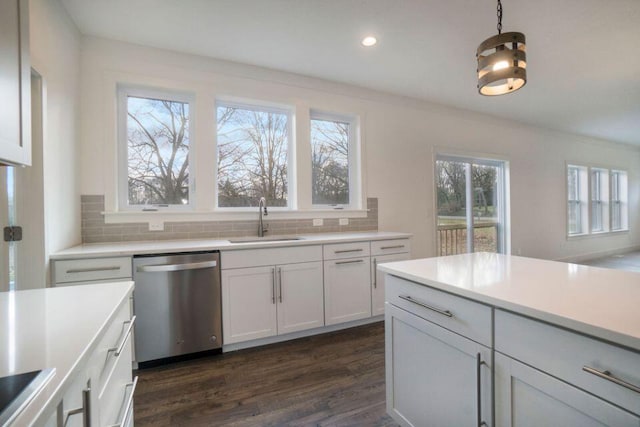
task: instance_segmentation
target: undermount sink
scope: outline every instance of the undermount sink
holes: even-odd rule
[[[246,238],[229,239],[229,243],[245,243],[268,242],[292,241],[303,240],[303,237],[261,237],[263,238],[257,237],[248,237]]]

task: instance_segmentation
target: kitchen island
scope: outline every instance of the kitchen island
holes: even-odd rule
[[[640,274],[636,273],[489,253],[476,253],[384,264],[378,268],[386,274],[386,322],[387,410],[401,425],[519,425],[553,425],[574,426],[601,425],[640,426]]]
[[[70,417],[66,425],[83,425],[83,416],[93,420],[93,425],[104,425],[115,422],[123,401],[128,400],[123,385],[131,382],[131,346],[127,326],[131,323],[129,299],[133,290],[133,281],[58,288],[53,288],[0,293],[0,378],[23,373],[48,369],[52,374],[41,386],[33,398],[17,414],[11,414],[12,424],[18,426],[41,425],[61,425]]]

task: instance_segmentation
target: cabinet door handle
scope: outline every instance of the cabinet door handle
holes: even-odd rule
[[[66,270],[67,275],[68,274],[72,274],[83,273],[93,272],[112,271],[119,270],[122,268],[119,266],[106,266],[104,267],[96,267],[86,268],[70,269]]]
[[[276,270],[275,268],[276,267],[272,268],[272,304],[275,304],[276,302],[275,286],[276,278]]]
[[[82,414],[83,423],[83,427],[91,427],[91,389],[92,388],[88,387],[82,391],[82,407],[68,411],[64,421],[63,426],[66,426],[69,421],[70,417],[78,414]]]
[[[602,371],[596,369],[588,366],[583,366],[582,370],[586,372],[594,375],[598,377],[609,381],[633,391],[640,394],[640,387],[616,377],[608,370]]]
[[[281,304],[283,300],[282,281],[282,271],[281,267],[278,267],[278,275],[279,293],[279,300]]]
[[[384,246],[380,248],[381,250],[396,249],[404,248],[406,246],[404,245],[395,245],[391,246]]]
[[[482,421],[482,412],[481,408],[482,402],[481,396],[482,396],[481,370],[482,365],[487,364],[481,360],[481,353],[477,353],[476,360],[477,387],[477,427],[487,426],[486,422]]]
[[[115,347],[108,349],[108,352],[114,352],[115,357],[118,357],[122,352],[131,333],[134,326],[136,319],[135,314],[131,319],[123,323],[129,325],[120,344]]]
[[[357,249],[341,250],[334,251],[335,254],[349,253],[356,252],[361,252],[364,250],[361,248]]]
[[[359,259],[357,260],[343,261],[339,261],[335,262],[335,265],[351,264],[358,263],[363,263],[364,261],[363,259]]]
[[[453,317],[453,314],[448,310],[443,310],[433,306],[429,305],[410,296],[406,295],[399,295],[399,298],[415,304],[427,309],[428,309],[437,313],[448,317]]]
[[[373,260],[373,283],[374,289],[377,288],[377,260],[375,257]]]
[[[109,426],[110,427],[122,427],[126,425],[128,420],[131,415],[131,412],[133,408],[133,400],[135,391],[137,387],[138,379],[137,375],[133,380],[133,382],[126,385],[125,390],[128,388],[132,388],[128,397],[125,401],[125,405],[123,413],[122,418],[119,423]]]
[[[171,272],[189,270],[203,269],[208,268],[213,268],[217,266],[217,261],[203,261],[205,262],[200,262],[181,264],[161,264],[155,265],[137,266],[137,272]]]

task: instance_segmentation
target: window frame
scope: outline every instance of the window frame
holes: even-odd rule
[[[610,230],[612,232],[617,232],[628,231],[629,227],[628,222],[628,175],[627,171],[619,169],[611,169],[609,178],[610,188],[610,223],[611,221]],[[619,207],[618,213],[619,215],[619,228],[614,228],[614,207],[617,203]],[[616,198],[614,198],[614,181],[616,188]]]
[[[348,204],[313,204],[313,168],[311,156],[308,160],[309,166],[311,187],[309,188],[310,198],[310,206],[312,210],[348,210],[361,208],[362,200],[362,175],[360,150],[361,150],[359,130],[360,125],[358,117],[354,115],[336,113],[313,109],[309,109],[309,136],[308,134],[309,153],[312,154],[311,139],[311,120],[339,122],[346,123],[349,125],[348,139],[348,153],[347,160],[348,164],[349,200]]]
[[[193,93],[182,91],[178,91],[142,86],[117,84],[117,131],[117,210],[123,212],[190,212],[195,210],[196,201],[195,180],[196,175],[195,156],[196,149],[195,136],[195,126],[194,122],[196,101]],[[187,204],[159,205],[129,205],[128,170],[128,149],[127,128],[128,100],[130,96],[135,97],[186,103],[189,107],[189,151],[187,156],[189,164],[189,182],[188,189],[189,199]]]
[[[287,206],[283,207],[273,206],[268,206],[269,211],[278,212],[298,211],[297,202],[296,182],[298,178],[296,175],[296,147],[297,141],[295,133],[295,122],[296,118],[294,106],[256,100],[242,99],[226,97],[216,97],[214,104],[214,130],[215,146],[214,150],[215,154],[214,161],[214,189],[213,212],[226,212],[230,213],[237,212],[252,212],[256,211],[258,207],[247,206],[239,207],[219,207],[218,165],[218,108],[223,107],[228,107],[249,110],[253,110],[270,113],[279,113],[287,115],[287,199]],[[295,178],[293,183],[291,179],[292,175]]]
[[[609,211],[609,169],[598,167],[589,167],[589,184],[590,222],[590,230],[591,234],[596,234],[607,233],[610,229],[609,224],[610,220]],[[595,218],[600,215],[600,228],[595,229]],[[599,207],[597,216],[594,205]]]
[[[584,171],[583,167],[577,165],[567,164],[567,232],[568,236],[576,236],[585,234],[584,207],[585,202],[582,196],[583,188],[585,183],[582,182],[584,179],[583,175]],[[570,232],[570,223],[569,218],[570,210],[569,205],[574,203],[577,208],[576,213],[576,218],[577,232]],[[575,194],[576,192],[577,199],[570,199],[569,184],[569,174],[571,170],[575,171],[576,181],[575,185],[576,189]],[[587,214],[587,223],[588,221],[588,212]]]

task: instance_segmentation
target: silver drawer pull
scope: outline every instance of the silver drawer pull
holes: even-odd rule
[[[131,415],[133,407],[133,400],[138,381],[138,375],[133,380],[133,382],[126,385],[125,388],[132,388],[128,397],[125,401],[125,405],[122,418],[120,422],[115,424],[108,427],[121,427],[127,425],[128,420]]]
[[[381,250],[394,249],[398,249],[403,248],[406,246],[404,245],[395,245],[393,246],[385,246],[381,247]]]
[[[120,270],[122,266],[108,266],[104,267],[96,267],[88,268],[70,269],[66,270],[67,275],[68,274],[85,273],[92,272],[113,271]]]
[[[410,302],[430,310],[448,317],[453,317],[453,314],[448,310],[443,310],[429,305],[421,301],[417,300],[410,296],[400,295],[399,294],[399,298]]]
[[[640,387],[625,381],[616,377],[608,370],[602,371],[592,368],[588,366],[583,366],[582,370],[586,372],[594,375],[598,377],[612,382],[640,394]]]
[[[339,261],[335,262],[336,265],[349,264],[361,263],[365,261],[363,259],[359,259],[357,260],[343,261]]]
[[[364,250],[361,248],[357,249],[342,250],[334,251],[335,254],[349,253],[356,252],[361,252]]]
[[[134,326],[136,320],[136,316],[134,315],[131,319],[123,323],[123,325],[128,323],[129,325],[125,334],[124,337],[119,345],[115,347],[111,348],[108,349],[108,352],[116,352],[113,354],[117,357],[121,354],[131,333]]]
[[[191,270],[208,268],[212,268],[217,266],[217,261],[204,261],[206,262],[201,262],[181,264],[162,264],[158,265],[138,266],[137,268],[137,272],[167,272],[187,270]]]
[[[91,388],[88,387],[82,391],[82,407],[68,411],[65,419],[63,425],[65,427],[68,423],[71,417],[78,414],[82,414],[82,423],[83,427],[91,427]]]

